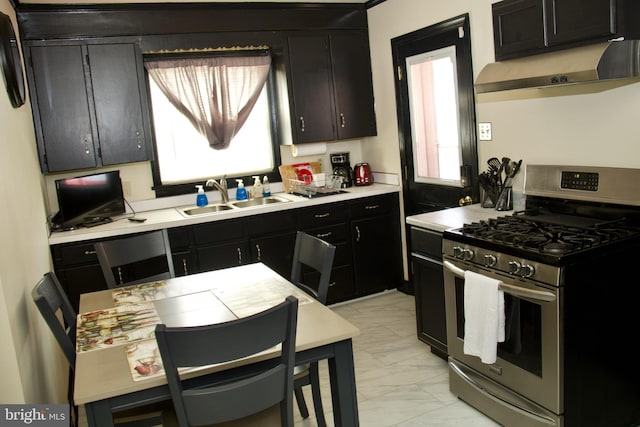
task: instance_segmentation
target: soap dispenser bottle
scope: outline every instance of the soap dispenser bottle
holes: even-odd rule
[[[208,204],[208,199],[204,191],[203,186],[204,185],[195,185],[198,190],[196,200],[196,204],[198,207],[207,206]]]
[[[247,192],[242,179],[236,179],[237,184],[236,197],[237,200],[246,200],[248,199]]]
[[[265,175],[263,179],[263,184],[262,182],[263,188],[263,195],[264,197],[268,197],[271,195],[270,184],[267,176]]]
[[[254,180],[253,189],[254,198],[259,198],[263,197],[263,185],[260,181],[260,177],[258,176],[253,176]]]

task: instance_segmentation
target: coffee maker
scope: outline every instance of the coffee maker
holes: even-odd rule
[[[344,188],[351,187],[353,184],[353,171],[350,165],[349,153],[331,153],[330,156],[331,163],[333,170],[334,175],[342,177],[343,179],[341,186]]]

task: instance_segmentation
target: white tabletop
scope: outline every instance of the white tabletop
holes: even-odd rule
[[[299,308],[296,341],[296,351],[301,351],[351,338],[359,334],[359,329],[300,290],[294,285],[261,263],[257,263],[166,280],[166,285],[172,290],[151,302],[161,322],[171,326],[210,323],[246,316],[263,310],[282,301],[289,294],[299,298]],[[124,345],[115,345],[111,347],[79,352],[76,362],[74,402],[79,405],[166,384],[165,375],[155,376],[136,381],[131,374]],[[118,305],[114,299],[114,289],[80,295],[80,314],[113,308]],[[195,376],[233,367],[235,364],[225,364],[190,373],[185,376]],[[277,350],[243,361],[247,363],[267,359],[273,356]]]

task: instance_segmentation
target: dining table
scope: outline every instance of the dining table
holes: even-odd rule
[[[155,325],[162,323],[168,326],[195,326],[225,322],[252,315],[280,303],[289,295],[295,296],[299,303],[296,336],[296,365],[303,365],[315,361],[327,360],[335,426],[359,426],[352,339],[360,333],[358,328],[261,262],[146,283],[82,294],[80,300],[77,329],[74,401],[76,405],[84,405],[89,426],[113,426],[114,414],[147,405],[172,400],[155,339]],[[184,382],[195,386],[211,383],[212,379],[238,368],[246,368],[278,356],[279,346],[244,359],[200,368],[187,368],[179,373]]]

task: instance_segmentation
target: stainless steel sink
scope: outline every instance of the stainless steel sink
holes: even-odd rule
[[[274,196],[270,196],[268,197],[256,198],[247,200],[231,202],[230,204],[236,207],[241,208],[249,207],[260,206],[277,203],[283,203],[290,202],[290,200],[282,197]]]
[[[197,215],[210,214],[218,212],[226,211],[234,208],[233,207],[225,204],[215,204],[206,206],[184,209],[178,208],[178,211],[182,213],[187,216],[193,216]]]

